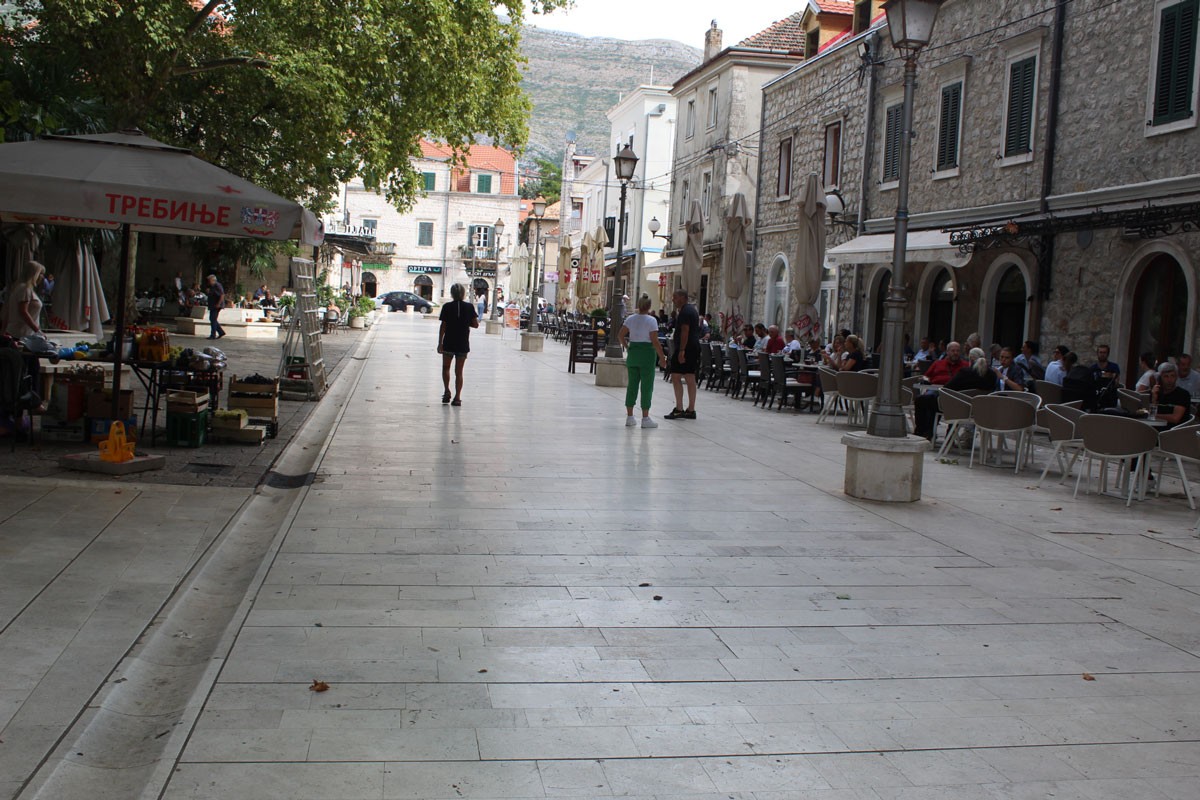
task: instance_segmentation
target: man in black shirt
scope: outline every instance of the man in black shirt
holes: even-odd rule
[[[210,323],[210,332],[209,339],[219,339],[227,334],[219,323],[219,312],[224,307],[225,293],[223,287],[218,281],[215,273],[207,276],[208,287],[206,292]]]
[[[1157,419],[1166,421],[1169,428],[1179,424],[1189,413],[1191,397],[1187,391],[1178,386],[1178,372],[1175,364],[1164,362],[1158,369],[1158,381],[1151,391],[1151,406],[1156,409]]]
[[[675,397],[675,407],[671,413],[665,415],[665,419],[696,419],[695,406],[697,391],[697,383],[696,374],[699,366],[701,329],[699,315],[696,307],[688,302],[688,295],[686,291],[678,290],[673,293],[673,303],[677,311],[676,319],[673,335],[673,356],[670,364],[671,376]],[[683,406],[683,384],[686,380],[688,400],[686,410]]]

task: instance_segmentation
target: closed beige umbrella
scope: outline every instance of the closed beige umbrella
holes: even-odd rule
[[[528,292],[530,260],[527,245],[521,244],[510,262],[510,279],[509,296],[510,300],[514,300]]]
[[[808,319],[809,330],[796,330],[798,337],[820,327],[816,307],[819,297],[824,265],[826,230],[825,216],[826,210],[825,196],[815,172],[809,174],[805,183],[805,191],[799,214],[797,236],[797,249],[791,276],[795,301],[797,305],[796,320]]]
[[[591,259],[591,269],[588,299],[588,310],[598,307],[597,299],[604,284],[605,266],[605,247],[610,244],[608,237],[603,225],[598,225],[593,237],[595,246]]]
[[[700,293],[703,256],[703,242],[704,226],[701,206],[698,200],[692,200],[689,216],[686,226],[686,239],[681,269],[682,287],[692,299]]]
[[[726,226],[723,255],[724,286],[726,295],[731,302],[736,302],[744,290],[747,279],[747,229],[751,223],[745,198],[741,192],[733,196],[728,216],[725,218]]]
[[[590,282],[590,261],[592,252],[595,248],[595,241],[592,233],[589,231],[584,233],[581,245],[579,261],[579,266],[574,277],[574,284],[573,291],[576,311],[581,310],[583,301],[587,296],[588,289],[586,288]]]

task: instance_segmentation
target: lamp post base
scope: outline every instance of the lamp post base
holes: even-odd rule
[[[843,435],[841,442],[846,446],[845,493],[855,498],[885,502],[915,502],[921,498],[924,455],[930,448],[930,442],[921,436],[887,437],[876,436],[861,432]]]
[[[538,333],[530,333],[528,331],[521,333],[521,343],[520,347],[521,351],[530,352],[542,352],[544,348],[544,334]]]
[[[487,335],[498,335],[502,334],[504,324],[502,320],[496,319],[487,319],[485,322],[485,331]]]
[[[628,383],[628,372],[626,368],[625,358],[615,358],[607,356],[596,357],[595,363],[596,367],[596,386],[611,387],[626,387]]]

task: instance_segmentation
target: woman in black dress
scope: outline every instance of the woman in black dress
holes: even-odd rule
[[[444,387],[442,402],[457,406],[461,406],[461,393],[464,381],[463,372],[466,359],[470,349],[469,344],[470,329],[479,327],[478,315],[474,306],[464,301],[465,287],[461,284],[454,284],[451,288],[452,301],[442,307],[440,314],[440,325],[437,352],[442,355],[442,376]],[[452,401],[450,387],[450,372],[452,359],[454,361],[455,381],[455,392]]]

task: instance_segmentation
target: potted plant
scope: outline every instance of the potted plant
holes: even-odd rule
[[[362,329],[369,326],[373,318],[375,309],[373,299],[365,295],[361,295],[349,309],[349,323],[351,328],[358,329]]]

